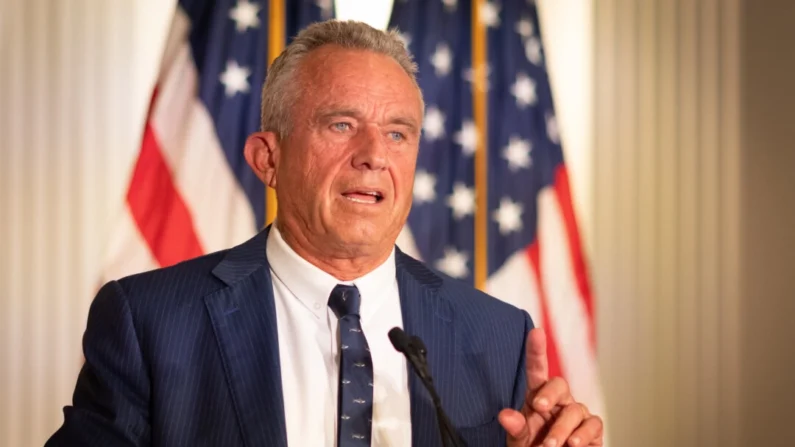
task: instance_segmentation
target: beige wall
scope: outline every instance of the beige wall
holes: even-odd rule
[[[742,191],[742,334],[739,341],[742,352],[741,392],[743,409],[743,445],[789,446],[794,444],[792,434],[795,417],[795,273],[795,46],[795,1],[756,1],[746,0],[743,9],[743,49],[742,108],[743,112]]]
[[[81,359],[81,340],[89,304],[96,290],[106,238],[121,210],[132,162],[137,154],[145,112],[160,56],[162,28],[170,18],[166,13],[175,0],[1,0],[0,5],[0,211],[0,446],[19,447],[40,446],[62,421],[61,407],[70,401]]]
[[[795,325],[791,324],[795,309],[795,149],[795,25],[795,3],[790,1],[730,0],[600,0],[595,3],[595,72],[596,136],[594,174],[595,276],[599,298],[600,358],[604,375],[614,446],[678,446],[790,446],[795,397]]]
[[[613,446],[738,446],[740,342],[739,333],[740,188],[739,45],[740,3],[736,0],[600,0],[595,3],[595,59],[594,248],[593,264],[599,307],[599,358],[603,373]]]

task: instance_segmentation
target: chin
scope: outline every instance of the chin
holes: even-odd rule
[[[358,247],[362,249],[371,248],[376,248],[380,245],[384,244],[388,237],[384,232],[392,229],[387,229],[387,225],[380,224],[362,219],[340,228],[338,238],[341,244],[350,249],[354,249]]]

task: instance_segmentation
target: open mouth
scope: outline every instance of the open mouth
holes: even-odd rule
[[[382,193],[380,191],[370,190],[355,190],[353,191],[349,191],[342,194],[345,198],[351,201],[356,203],[367,204],[375,204],[381,202],[384,198]]]

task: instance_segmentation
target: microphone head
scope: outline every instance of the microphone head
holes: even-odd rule
[[[427,349],[422,340],[422,339],[417,336],[411,336],[410,338],[410,342],[413,346],[416,350],[417,349],[420,354],[424,356],[427,354]]]
[[[398,352],[405,353],[408,347],[410,342],[409,337],[402,329],[398,327],[394,327],[388,332],[388,336],[393,346]]]

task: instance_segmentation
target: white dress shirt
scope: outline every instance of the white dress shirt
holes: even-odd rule
[[[267,243],[267,256],[272,274],[280,353],[281,375],[285,409],[287,440],[289,446],[336,446],[337,392],[339,372],[339,338],[337,318],[327,305],[331,291],[338,284],[355,284],[361,295],[361,324],[372,355],[374,380],[372,446],[407,446],[411,444],[411,429],[407,366],[404,356],[393,348],[387,334],[394,326],[403,327],[397,282],[394,250],[385,262],[363,277],[347,282],[340,281],[306,261],[287,245],[276,226],[272,224]]]

